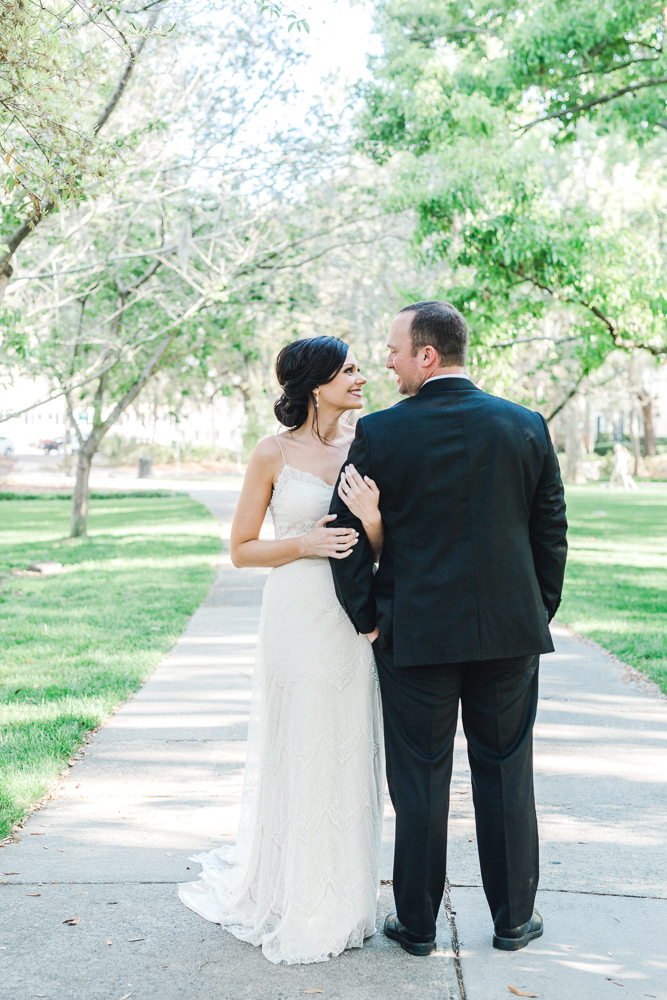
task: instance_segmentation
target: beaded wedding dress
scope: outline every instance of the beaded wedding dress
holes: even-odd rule
[[[199,882],[180,885],[180,900],[204,918],[222,924],[239,939],[261,947],[267,960],[289,964],[322,962],[364,942],[375,930],[384,789],[381,706],[373,655],[367,639],[357,634],[337,600],[328,559],[310,556],[271,570],[264,590],[254,679],[241,819],[235,847],[223,847],[193,858],[203,866]],[[270,505],[277,540],[308,533],[328,510],[333,488],[319,478],[285,464],[276,483]]]

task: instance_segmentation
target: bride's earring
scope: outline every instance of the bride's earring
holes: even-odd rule
[[[314,392],[315,398],[315,408],[319,410],[319,394],[320,392],[319,388],[315,388]]]

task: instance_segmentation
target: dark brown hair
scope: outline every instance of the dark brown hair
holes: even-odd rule
[[[343,368],[349,349],[348,345],[338,338],[329,335],[299,340],[283,348],[278,355],[276,363],[276,375],[283,392],[274,405],[274,413],[279,422],[292,429],[296,429],[304,424],[308,416],[309,403],[315,404],[314,389],[332,381]],[[317,434],[317,412],[315,408],[315,428]]]
[[[413,356],[419,349],[430,345],[436,350],[442,366],[463,366],[466,360],[469,340],[465,319],[455,307],[446,301],[428,300],[411,304],[401,309],[399,313],[414,312],[410,329]]]

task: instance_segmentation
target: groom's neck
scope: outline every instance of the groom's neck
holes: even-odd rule
[[[439,366],[426,371],[423,379],[419,387],[420,390],[425,382],[429,379],[444,375],[464,375],[464,368],[460,366],[449,366],[445,367]]]
[[[447,367],[439,367],[429,373],[426,377],[430,378],[443,375],[464,375],[464,368],[461,366],[449,366]]]

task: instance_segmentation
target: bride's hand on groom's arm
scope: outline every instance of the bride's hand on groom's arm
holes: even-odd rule
[[[338,487],[338,495],[354,515],[361,521],[365,528],[372,527],[381,521],[379,506],[380,493],[376,483],[367,476],[362,477],[353,464],[349,464],[342,470]]]
[[[301,537],[304,556],[316,556],[340,559],[345,559],[350,555],[358,540],[358,532],[351,528],[343,528],[329,527],[329,522],[335,521],[337,514],[327,514],[321,518],[311,532]]]
[[[373,552],[374,561],[378,562],[382,550],[384,538],[383,524],[379,508],[380,492],[375,482],[368,476],[361,476],[353,464],[349,464],[342,470],[338,490],[338,495],[354,516],[361,521]]]

